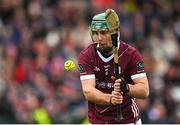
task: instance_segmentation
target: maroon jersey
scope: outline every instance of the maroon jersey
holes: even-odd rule
[[[80,80],[93,79],[97,80],[96,81],[96,85],[95,87],[99,90],[105,93],[111,93],[113,89],[113,86],[114,82],[111,78],[111,76],[115,76],[114,71],[114,62],[113,58],[114,58],[113,54],[107,58],[103,57],[100,52],[96,50],[96,46],[95,44],[91,44],[84,50],[80,53],[78,61],[79,68],[80,74]],[[116,110],[116,106],[106,105],[100,105],[90,102],[88,102],[88,116],[90,123],[98,124],[109,123],[131,123],[136,122],[139,118],[139,111],[134,98],[129,97],[128,95],[124,95],[123,98],[122,109],[122,113],[124,118],[123,120],[119,122],[115,121],[115,118],[117,114]],[[133,84],[131,80],[141,77],[145,77],[146,75],[145,71],[144,70],[143,61],[141,56],[137,50],[131,46],[121,41],[119,45],[118,54],[119,56],[118,60],[121,77],[122,76],[129,84]]]

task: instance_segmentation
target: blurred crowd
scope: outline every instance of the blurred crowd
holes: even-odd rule
[[[77,69],[72,72],[65,71],[63,65],[67,59],[73,59],[77,64],[77,58],[80,51],[85,48],[88,44],[92,43],[88,28],[92,17],[96,14],[104,11],[108,8],[112,8],[119,14],[120,20],[121,40],[122,40],[136,47],[142,54],[145,62],[145,66],[149,81],[150,91],[150,95],[148,99],[142,100],[136,100],[140,109],[143,123],[153,124],[154,123],[180,123],[180,0],[0,0],[0,123],[51,123],[64,124],[73,123],[82,123],[86,117],[87,111],[87,105],[82,92],[78,73]]]

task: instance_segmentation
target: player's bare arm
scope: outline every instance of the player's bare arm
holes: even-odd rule
[[[137,98],[143,99],[148,97],[149,95],[149,87],[147,77],[143,77],[139,78],[133,79],[134,85],[129,84],[131,85],[129,85],[130,90],[128,94],[128,95],[132,97]]]
[[[122,102],[122,98],[123,100],[122,94],[119,92],[117,92],[113,91],[112,94],[110,94],[104,93],[95,88],[95,79],[89,79],[87,80],[83,80],[81,81],[82,85],[83,92],[86,99],[91,102],[98,104],[105,105],[112,105],[121,104]]]
[[[147,77],[143,77],[139,78],[133,79],[134,85],[130,84],[128,84],[129,88],[129,92],[127,93],[130,97],[142,99],[147,98],[149,95],[149,89]],[[116,90],[120,89],[121,79],[117,79],[119,80],[116,80],[114,86],[116,89]]]

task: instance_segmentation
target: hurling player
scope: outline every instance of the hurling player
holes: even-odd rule
[[[138,50],[130,45],[119,39],[120,35],[120,27],[115,29],[118,34],[118,54],[119,74],[123,77],[115,81],[114,64],[113,46],[110,31],[108,27],[107,21],[105,17],[105,12],[95,15],[93,18],[90,27],[90,32],[93,42],[85,49],[79,54],[78,63],[79,67],[80,77],[83,92],[85,97],[88,102],[88,117],[90,124],[142,124],[139,112],[137,105],[135,101],[136,98],[140,99],[144,99],[148,97],[149,93],[149,88],[148,81],[144,67],[144,63],[141,55]],[[115,119],[117,115],[116,106],[121,103],[122,114],[124,119],[119,121]],[[128,84],[122,85],[125,81]]]

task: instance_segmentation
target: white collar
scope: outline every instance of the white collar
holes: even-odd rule
[[[97,49],[97,52],[100,58],[105,62],[109,62],[114,56],[114,54],[113,54],[107,58],[105,58]],[[120,47],[120,40],[118,43],[118,51]]]

